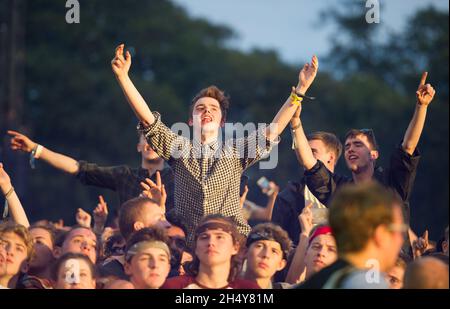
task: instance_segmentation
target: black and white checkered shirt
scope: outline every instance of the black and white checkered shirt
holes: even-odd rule
[[[139,127],[143,132],[148,142],[157,153],[168,162],[174,172],[174,197],[175,209],[185,220],[188,230],[188,242],[192,244],[195,227],[203,216],[211,214],[220,214],[232,218],[236,223],[240,232],[246,235],[250,232],[250,227],[244,219],[240,208],[239,201],[240,178],[244,170],[269,154],[273,145],[280,141],[270,142],[265,136],[265,128],[252,132],[246,137],[228,140],[224,144],[217,141],[207,144],[201,144],[176,134],[161,122],[160,114],[154,111],[155,123],[145,128],[140,123]]]

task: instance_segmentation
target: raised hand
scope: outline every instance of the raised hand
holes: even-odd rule
[[[115,52],[115,57],[111,60],[112,69],[117,78],[127,76],[130,68],[131,66],[131,55],[129,51],[126,51],[125,56],[124,58],[124,44],[120,44],[122,45],[117,46]]]
[[[76,215],[76,221],[78,225],[89,228],[91,227],[91,216],[87,212],[80,208],[78,208]]]
[[[142,195],[150,198],[158,202],[160,206],[161,207],[165,210],[165,205],[167,198],[167,194],[165,188],[165,187],[162,183],[160,173],[158,170],[156,173],[156,183],[154,183],[151,179],[147,178],[146,177],[145,182],[140,182],[142,189],[143,187]]]
[[[427,106],[430,104],[434,97],[435,93],[435,89],[429,84],[425,84],[427,78],[428,72],[424,72],[422,75],[420,83],[416,92],[417,101],[419,105]]]
[[[5,194],[11,189],[11,181],[9,176],[4,169],[2,163],[0,163],[0,187],[4,195]]]
[[[104,200],[103,196],[101,194],[99,197],[99,202],[97,206],[94,210],[93,212],[94,224],[97,224],[102,226],[106,223],[108,214],[108,209],[107,204]]]
[[[269,189],[267,193],[269,197],[276,197],[278,195],[279,191],[279,187],[275,182],[271,181],[269,183]]]
[[[10,142],[10,146],[12,150],[18,150],[30,153],[36,146],[37,144],[31,140],[26,136],[18,132],[10,130],[9,129],[6,133],[12,137]]]
[[[71,228],[69,227],[65,227],[64,224],[64,220],[62,219],[60,219],[56,222],[50,222],[50,224],[52,224],[56,230],[66,230]]]
[[[423,255],[426,251],[429,245],[428,230],[426,230],[423,235],[416,240],[413,244],[413,252],[414,258],[417,258]]]
[[[301,233],[309,237],[309,235],[313,227],[313,216],[312,211],[311,209],[313,204],[311,203],[310,203],[304,207],[301,213],[298,218],[301,228]]]
[[[240,208],[243,208],[244,207],[244,203],[246,200],[247,195],[249,190],[247,185],[245,185],[242,195],[240,198]]]
[[[297,88],[297,92],[304,92],[310,87],[314,80],[317,74],[319,63],[317,56],[313,56],[311,62],[312,63],[306,63],[303,67],[299,74],[299,82]]]

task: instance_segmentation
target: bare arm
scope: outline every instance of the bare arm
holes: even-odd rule
[[[424,72],[421,79],[418,89],[416,93],[417,101],[415,111],[412,119],[408,126],[407,130],[403,139],[402,147],[404,151],[411,155],[413,154],[416,148],[423,130],[425,122],[427,110],[428,106],[434,98],[435,92],[434,88],[429,84],[425,84],[428,73]]]
[[[309,235],[313,227],[312,222],[312,214],[311,210],[312,204],[308,204],[310,205],[305,206],[302,212],[299,216],[299,219],[301,227],[301,231],[298,245],[295,252],[293,259],[286,278],[286,282],[293,284],[299,283],[303,274],[305,270],[305,257],[307,249],[308,249]]]
[[[303,128],[301,123],[300,116],[302,108],[302,103],[301,103],[291,120],[291,126],[293,129],[293,135],[295,146],[295,152],[298,160],[300,164],[304,166],[307,171],[314,167],[317,162],[317,160],[314,156]]]
[[[108,209],[107,204],[104,200],[103,196],[101,194],[99,197],[99,202],[97,206],[94,210],[93,212],[94,224],[93,230],[96,235],[102,235],[102,234],[104,230],[108,215]]]
[[[140,94],[129,77],[128,73],[131,66],[131,54],[127,50],[124,58],[124,44],[120,44],[115,51],[115,56],[111,63],[113,71],[120,86],[130,106],[136,115],[139,120],[146,126],[150,125],[154,123],[155,119],[149,107],[143,98]]]
[[[19,199],[15,191],[14,190],[9,176],[3,168],[3,164],[0,162],[0,188],[8,204],[9,210],[11,214],[11,217],[15,223],[20,224],[28,228],[30,225],[27,216]]]
[[[58,169],[70,174],[77,174],[79,170],[79,163],[74,159],[65,155],[58,153],[52,151],[40,145],[42,148],[38,158],[44,161],[50,165]],[[15,131],[9,130],[7,133],[12,136],[10,144],[12,150],[19,150],[28,153],[30,153],[39,145],[28,138],[28,137],[20,133]]]
[[[288,124],[295,112],[298,106],[292,104],[292,99],[289,97],[279,111],[266,131],[266,135],[268,139],[272,141],[276,139],[283,131]],[[308,89],[311,85],[314,80],[317,73],[318,67],[318,60],[315,55],[312,59],[311,63],[306,63],[299,74],[299,81],[297,87],[295,88],[295,92],[305,94]]]

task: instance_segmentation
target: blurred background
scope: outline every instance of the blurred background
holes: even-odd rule
[[[449,109],[449,41],[448,2],[443,0],[380,0],[380,24],[366,24],[366,1],[246,0],[148,0],[108,1],[80,0],[80,24],[67,24],[65,18],[67,11],[65,0],[0,0],[0,157],[32,221],[45,218],[54,221],[62,217],[68,225],[74,223],[75,208],[81,207],[90,212],[96,207],[98,194],[103,194],[112,210],[119,205],[114,193],[81,185],[77,180],[38,161],[35,171],[30,168],[28,155],[13,153],[9,150],[6,129],[14,129],[29,135],[33,140],[55,151],[103,165],[140,165],[140,157],[136,150],[136,120],[113,75],[110,64],[116,46],[124,42],[134,55],[130,76],[152,109],[159,111],[168,125],[187,120],[190,99],[202,88],[215,83],[232,97],[228,122],[270,122],[296,83],[299,69],[314,54],[318,54],[321,64],[318,76],[309,93],[319,99],[304,106],[302,117],[306,131],[323,130],[334,132],[342,139],[348,128],[373,128],[381,148],[380,166],[387,166],[392,149],[400,143],[414,110],[416,90],[423,70],[429,71],[428,80],[437,90],[437,96],[429,108],[426,125],[419,146],[422,154],[411,202],[411,224],[417,234],[429,229],[431,238],[438,239],[448,224],[449,186]],[[302,172],[292,150],[289,130],[285,130],[278,150],[279,162],[276,170],[259,170],[256,165],[245,173],[250,177],[249,199],[265,204],[256,184],[257,178],[265,176],[283,188],[289,180],[299,180]],[[336,171],[347,174],[342,158]]]

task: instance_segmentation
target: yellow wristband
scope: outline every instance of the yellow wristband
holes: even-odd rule
[[[303,100],[303,98],[298,96],[295,92],[292,92],[290,97],[292,101],[291,104],[293,105],[300,106],[300,105]]]

